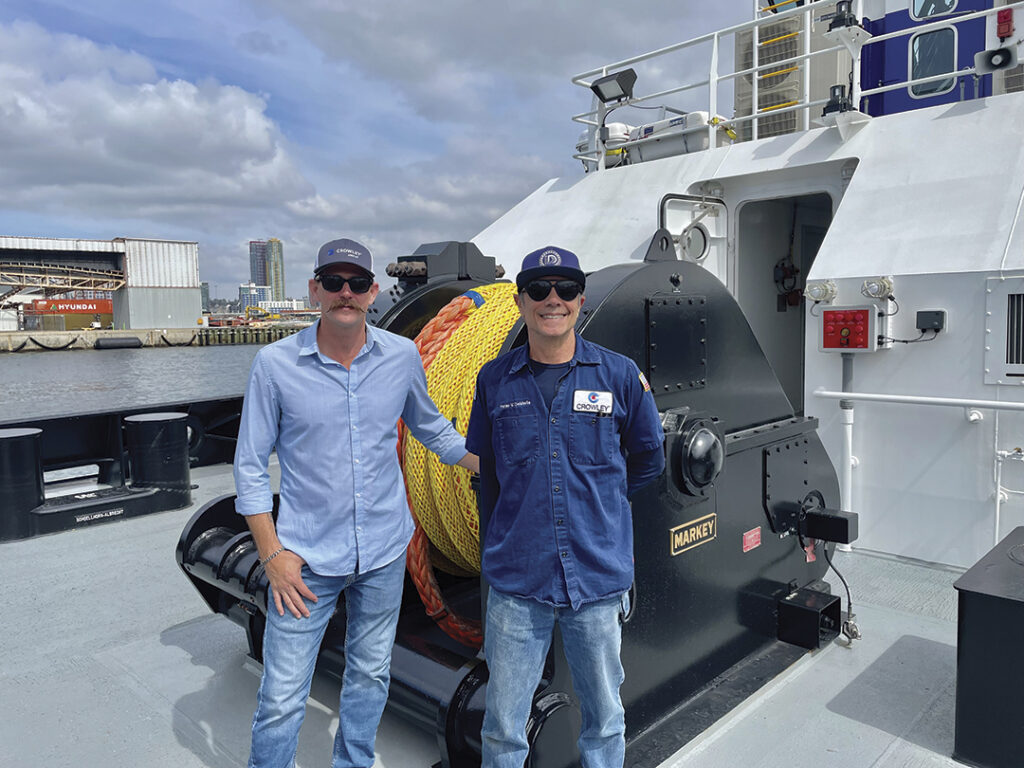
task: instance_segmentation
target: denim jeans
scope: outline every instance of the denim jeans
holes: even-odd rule
[[[319,600],[315,603],[305,601],[311,616],[297,619],[288,611],[279,617],[270,598],[263,648],[264,666],[252,728],[252,745],[248,768],[291,768],[294,764],[299,734],[321,641],[340,595],[344,591],[347,616],[344,669],[339,708],[339,723],[334,744],[332,768],[368,768],[373,765],[376,731],[389,692],[391,654],[401,602],[405,561],[404,555],[386,566],[364,573],[338,577],[319,576],[303,565],[302,578]]]
[[[583,768],[622,768],[625,748],[624,712],[619,693],[624,676],[620,660],[621,616],[628,611],[628,594],[583,605],[577,610],[558,608],[532,600],[506,595],[491,589],[488,600],[485,630],[485,655],[490,674],[486,692],[486,709],[481,733],[482,749],[482,768],[522,768],[529,751],[526,727],[556,621],[560,625],[565,654],[581,709],[582,723],[578,744]]]

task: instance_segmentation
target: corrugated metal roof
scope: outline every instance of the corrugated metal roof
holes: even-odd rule
[[[31,237],[0,236],[0,249],[25,250],[70,251],[95,252],[125,252],[125,242],[116,240],[99,240]]]
[[[0,258],[4,251],[18,251],[53,252],[65,259],[76,253],[107,253],[124,254],[124,260],[118,259],[117,270],[123,266],[129,286],[140,287],[162,287],[199,288],[198,245],[197,241],[186,241],[134,238],[116,238],[109,240],[0,236]]]

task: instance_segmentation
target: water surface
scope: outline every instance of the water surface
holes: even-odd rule
[[[53,351],[0,353],[0,421],[24,420],[92,411],[142,407],[169,402],[236,396],[243,394],[252,361],[261,344],[228,346]]]

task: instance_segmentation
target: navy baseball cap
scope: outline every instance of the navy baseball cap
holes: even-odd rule
[[[547,246],[527,254],[522,263],[521,270],[518,274],[516,280],[517,290],[521,292],[531,280],[548,276],[556,276],[568,278],[574,280],[584,287],[586,283],[586,276],[580,267],[578,258],[575,254],[568,250],[553,246]]]
[[[368,249],[360,243],[345,237],[327,242],[320,247],[314,269],[314,275],[318,275],[328,267],[337,264],[351,264],[364,270],[371,277],[375,277],[372,268],[372,258]]]

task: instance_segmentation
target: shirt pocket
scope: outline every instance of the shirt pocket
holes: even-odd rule
[[[512,466],[526,466],[536,462],[540,453],[540,441],[536,414],[515,415],[501,416],[495,419],[495,429],[498,439],[500,458],[504,464]]]
[[[616,434],[614,430],[614,418],[607,416],[598,416],[591,414],[571,414],[569,418],[569,454],[572,462],[591,465],[602,465],[610,463],[617,451]]]

